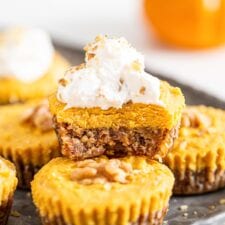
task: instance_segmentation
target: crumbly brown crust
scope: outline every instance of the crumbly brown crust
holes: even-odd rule
[[[174,173],[175,179],[175,183],[173,193],[179,195],[185,195],[198,194],[205,193],[217,190],[221,188],[225,187],[225,170],[219,169],[215,170],[217,171],[212,171],[208,169],[204,169],[203,171],[197,172],[190,170],[186,170],[186,171],[182,173],[181,171],[173,171]]]
[[[0,224],[2,225],[6,225],[10,212],[12,204],[12,196],[7,202],[3,202],[0,206]]]
[[[136,128],[130,129],[125,127],[111,128],[105,128],[85,129],[78,127],[73,127],[72,125],[65,123],[59,123],[56,121],[56,117],[54,117],[55,128],[58,136],[61,148],[62,154],[67,157],[74,160],[81,160],[86,158],[90,158],[102,155],[106,155],[109,157],[123,157],[129,155],[144,155],[148,156],[152,159],[156,154],[162,154],[159,152],[163,149],[162,157],[172,146],[176,136],[177,138],[178,129],[178,125],[171,130],[165,129],[154,129],[150,127]]]
[[[167,212],[167,207],[166,207],[161,211],[160,211],[144,216],[142,214],[136,222],[131,222],[128,224],[133,225],[161,225],[163,224],[163,220]],[[70,224],[66,223],[64,219],[60,216],[58,216],[53,219],[49,220],[47,217],[43,217],[41,218],[42,222],[43,225],[76,225],[74,224]],[[117,221],[115,224],[115,225],[120,224],[120,221]],[[86,224],[85,221],[84,224]],[[97,225],[97,222],[96,223]]]
[[[193,108],[186,108],[183,113],[182,115],[181,122],[181,127],[200,128],[198,129],[202,128],[206,129],[210,127],[211,123],[211,119],[208,116],[197,109]]]
[[[34,175],[38,172],[41,167],[36,166],[36,167],[30,164],[29,165],[25,165],[22,163],[15,163],[16,168],[17,172],[18,182],[18,188],[25,189],[30,189],[31,184],[30,184],[33,179]]]

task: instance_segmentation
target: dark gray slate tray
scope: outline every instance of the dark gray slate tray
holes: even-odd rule
[[[172,197],[170,204],[170,209],[164,223],[170,225],[225,225],[225,204],[221,204],[221,199],[225,199],[225,189],[214,193],[206,194],[198,196],[182,197]],[[9,219],[8,225],[41,225],[34,206],[32,202],[30,192],[20,190],[16,192],[15,197],[12,214]],[[186,97],[186,102],[189,104],[201,104],[210,105],[215,107],[219,107],[225,109],[225,102],[219,100],[207,94],[193,89],[187,86],[166,78],[160,75],[154,74],[162,79],[167,80],[172,84],[181,87]],[[58,50],[74,64],[82,63],[82,58],[83,56],[81,52],[67,48],[58,46]],[[183,205],[187,205],[188,206],[187,210],[183,211],[178,208]]]

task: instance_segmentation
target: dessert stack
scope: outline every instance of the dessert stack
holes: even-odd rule
[[[154,160],[164,158],[177,136],[184,104],[184,98],[179,88],[174,88],[167,83],[159,80],[144,71],[144,59],[143,55],[130,46],[125,39],[108,38],[104,36],[98,36],[93,43],[86,46],[85,62],[66,71],[65,76],[59,82],[57,91],[49,97],[50,110],[53,116],[54,124],[63,156],[52,160],[37,173],[32,184],[32,194],[34,202],[39,211],[43,224],[49,225],[102,224],[120,225],[131,224],[146,224],[157,225],[161,224],[169,206],[169,200],[172,193],[174,178],[172,172],[164,165]]]

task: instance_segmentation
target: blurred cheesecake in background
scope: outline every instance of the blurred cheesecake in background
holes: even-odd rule
[[[42,98],[49,95],[53,91],[56,86],[57,82],[65,69],[68,67],[68,63],[60,54],[56,52],[49,36],[45,31],[35,28],[14,27],[5,30],[0,33],[0,104],[4,104],[23,101],[36,98]]]
[[[21,188],[28,189],[35,173],[45,164],[53,158],[60,155],[59,149],[58,140],[53,128],[52,116],[49,111],[48,105],[48,101],[46,100],[33,100],[22,103],[17,103],[0,106],[0,155],[14,163],[16,169],[18,180],[18,187]]]
[[[164,162],[173,172],[175,176],[174,194],[185,195],[200,194],[217,190],[221,188],[225,187],[225,137],[224,132],[225,114],[224,110],[208,107],[202,105],[200,106],[188,106],[183,113],[181,122],[181,126],[178,139],[175,141],[174,146],[170,153],[165,157]]]

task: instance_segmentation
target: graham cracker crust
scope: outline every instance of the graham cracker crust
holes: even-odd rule
[[[17,172],[18,184],[18,188],[25,189],[30,189],[31,185],[32,184],[30,184],[33,179],[34,175],[38,172],[41,167],[35,167],[32,165],[31,164],[25,165],[22,163],[15,163],[16,168]]]
[[[191,170],[187,170],[183,173],[180,171],[173,171],[175,176],[175,183],[173,191],[174,194],[179,195],[185,195],[200,194],[214,191],[219,189],[225,187],[225,170],[219,169],[212,171],[207,168],[199,172],[196,172]]]
[[[161,225],[163,224],[163,220],[168,210],[168,208],[166,207],[161,211],[160,211],[146,215],[145,216],[141,215],[136,222],[129,222],[126,224],[133,225]],[[69,223],[71,224],[66,223],[62,216],[58,216],[53,219],[50,220],[46,217],[41,217],[42,223],[44,225],[76,225]],[[118,221],[114,224],[117,225],[121,224],[121,221]],[[99,223],[96,221],[97,222],[92,225],[96,225]],[[81,224],[87,224],[85,221]],[[108,224],[106,220],[105,224]]]
[[[155,129],[150,127],[134,128],[132,129],[124,127],[112,128],[105,128],[85,129],[78,127],[73,127],[72,125],[65,123],[57,123],[55,116],[54,119],[55,129],[60,143],[62,154],[67,157],[73,160],[82,160],[88,158],[96,157],[102,155],[106,155],[109,157],[123,157],[129,155],[145,155],[153,158],[155,154],[160,154],[160,150],[167,151],[173,144],[174,139],[177,135],[179,126],[174,127],[172,130],[164,129]],[[167,145],[167,147],[163,149],[163,145]]]

